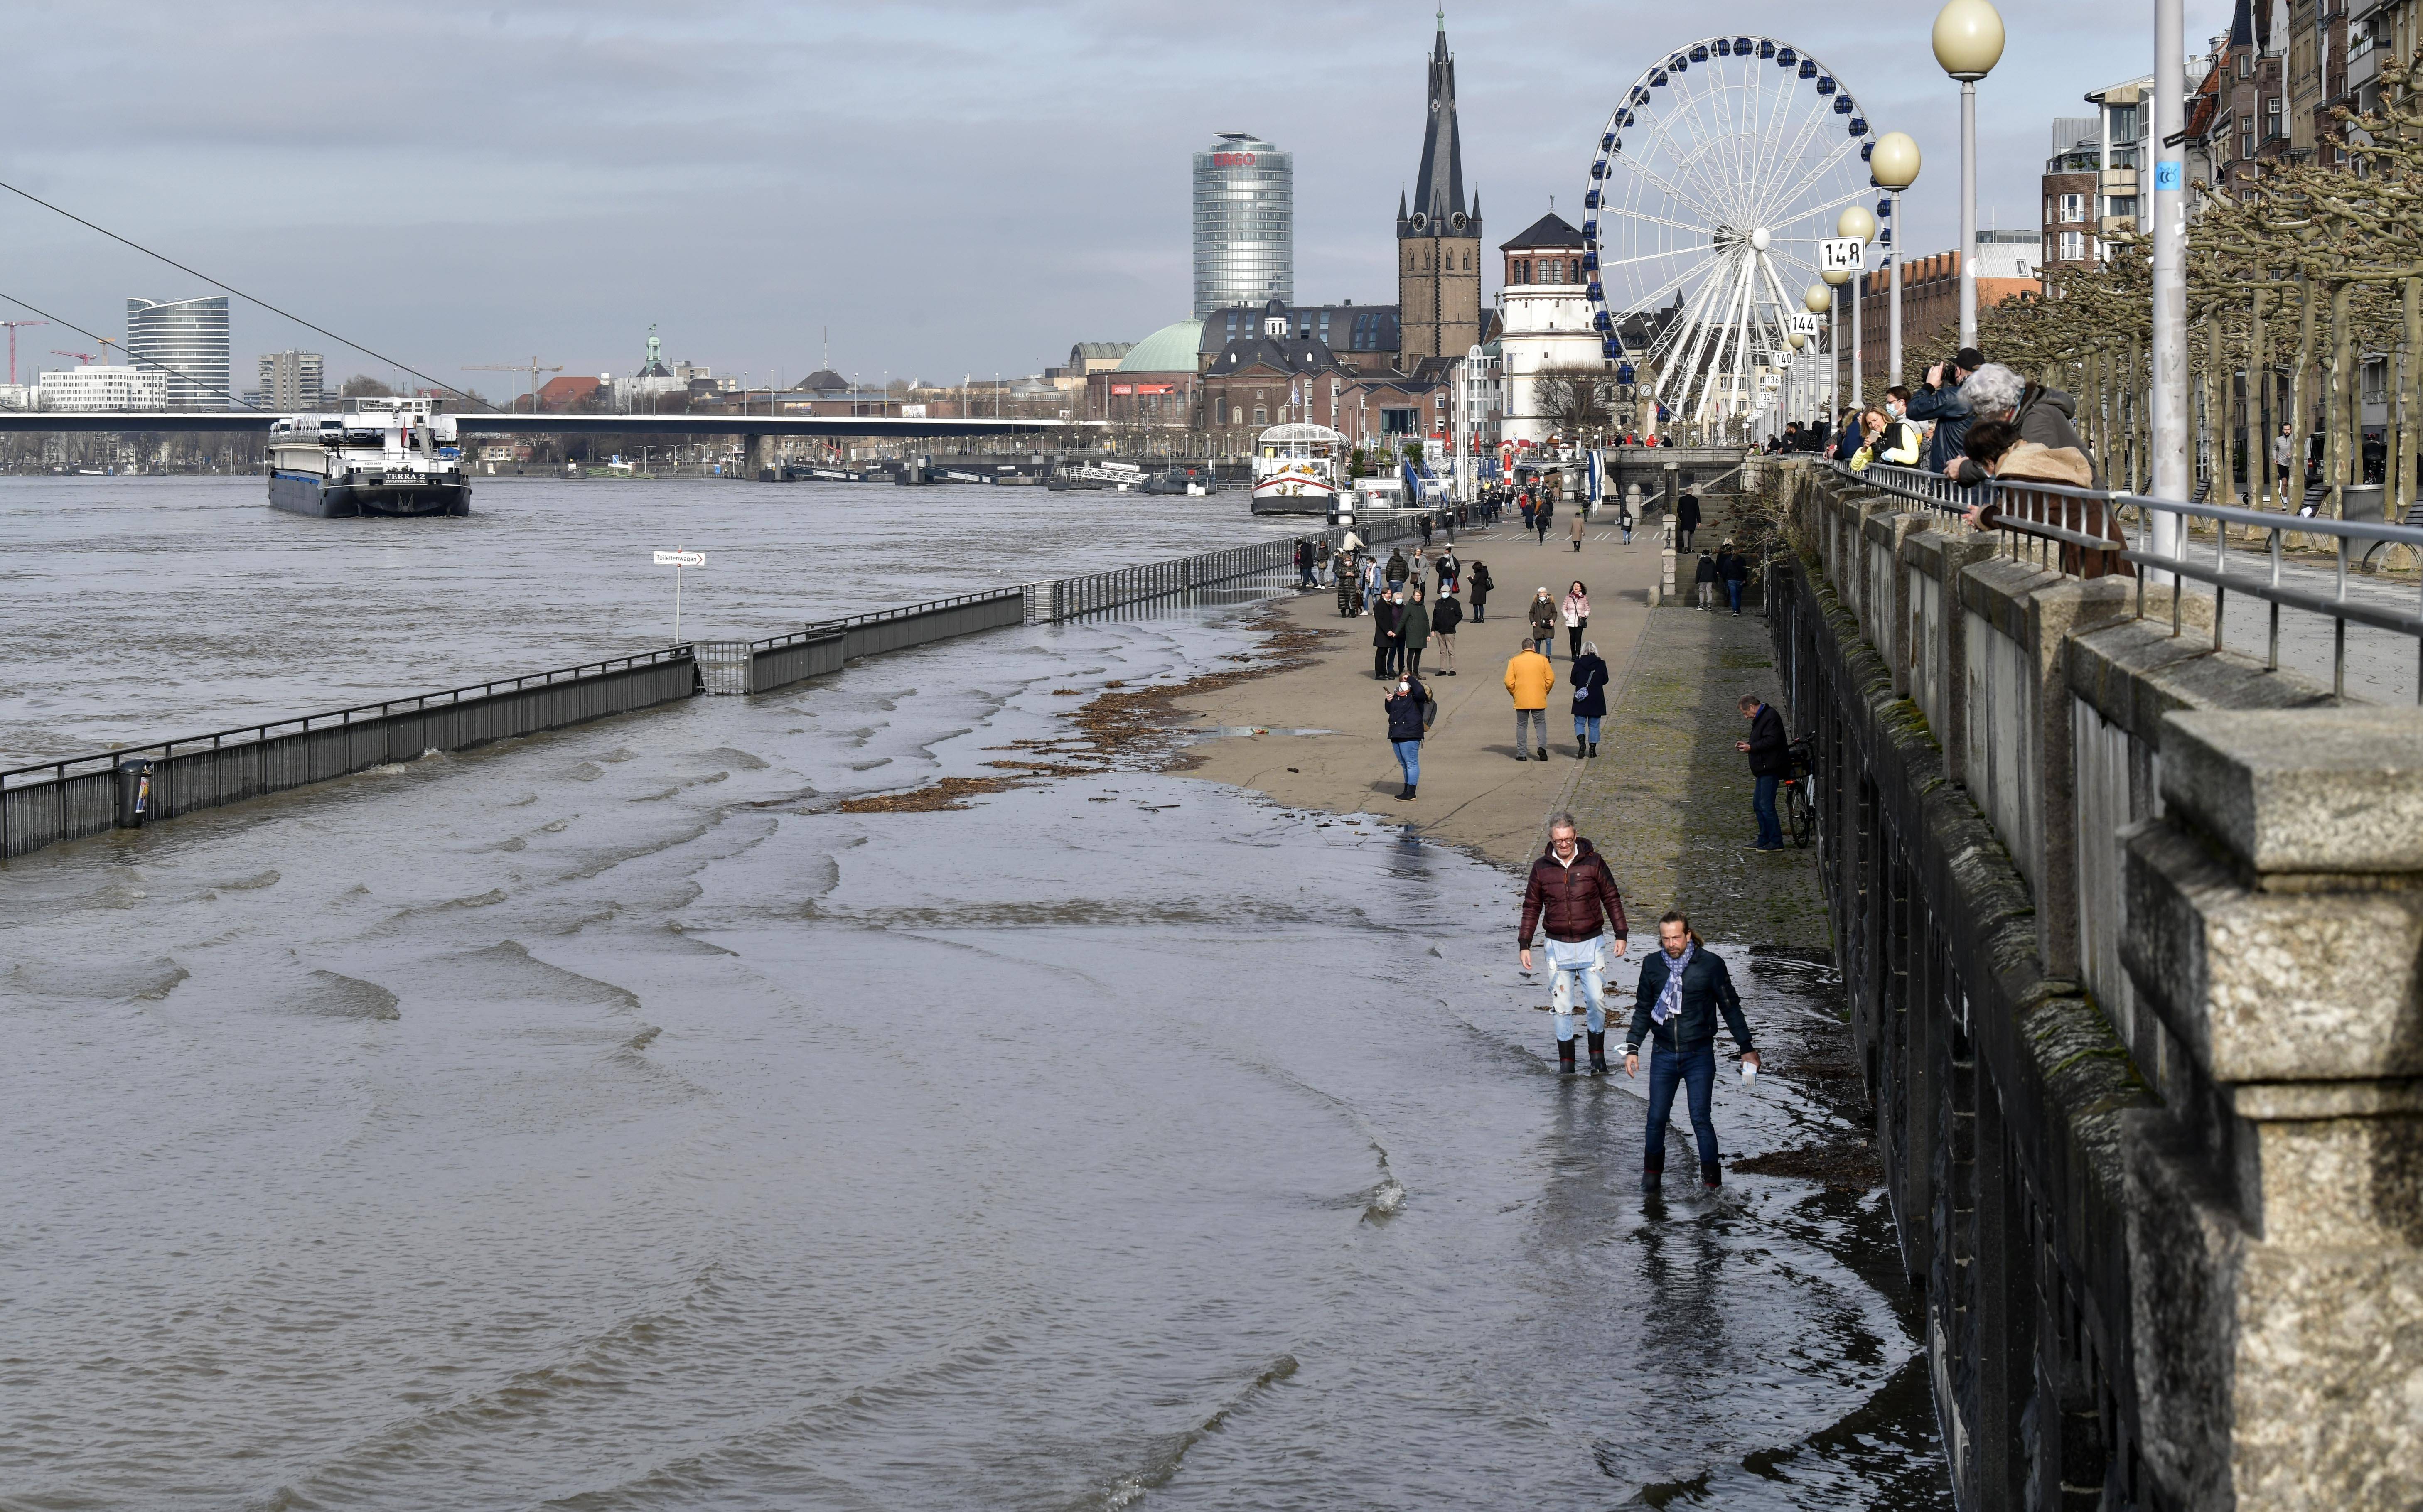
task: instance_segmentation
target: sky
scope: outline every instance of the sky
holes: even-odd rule
[[[246,4],[22,0],[11,11],[17,127],[0,138],[0,178],[443,381],[501,395],[528,380],[466,367],[535,359],[576,374],[632,370],[655,324],[666,354],[762,383],[830,365],[861,381],[1007,376],[1058,365],[1077,339],[1133,340],[1187,313],[1190,294],[1189,155],[1222,131],[1251,131],[1295,153],[1297,300],[1393,302],[1393,214],[1417,166],[1433,0],[1000,3],[718,4]],[[1466,181],[1481,192],[1490,245],[1579,200],[1607,114],[1647,64],[1717,25],[1713,7],[1684,20],[1664,3],[1450,5]],[[2083,92],[2151,71],[2151,7],[2047,0],[2004,8],[2009,46],[1980,91],[1980,226],[2033,229],[2051,118],[2086,113]],[[1908,131],[1926,163],[1904,207],[1911,254],[1950,248],[1956,226],[1957,94],[1928,49],[1933,9],[1737,1],[1722,9],[1725,29],[1793,43],[1840,75],[1878,130]],[[211,288],[21,200],[0,194],[0,292],[117,339],[127,295],[182,299]],[[327,352],[332,375],[398,371],[238,301],[233,334],[239,386],[258,353],[294,346]],[[71,364],[88,340],[55,327],[18,331],[20,370]],[[2224,0],[2189,0],[2191,52],[2227,24]]]

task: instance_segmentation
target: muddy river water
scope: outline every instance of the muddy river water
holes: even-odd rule
[[[1065,733],[1066,689],[1183,677],[1249,645],[1233,610],[1000,633],[877,660],[773,696],[717,699],[386,770],[0,866],[0,1508],[1945,1506],[1917,1354],[1876,1194],[1757,1175],[1639,1191],[1642,1084],[1554,1076],[1543,990],[1514,971],[1511,876],[1372,820],[1306,813],[1179,775],[1112,769],[973,797],[957,811],[845,812],[842,799],[990,769],[999,746]],[[329,688],[418,686],[645,643],[663,582],[601,583],[571,547],[515,549],[448,585],[421,542],[312,592],[323,606],[374,591],[466,633],[434,677],[374,657],[375,636],[350,622],[292,654],[297,610],[280,592],[216,594],[207,580],[266,539],[292,578],[310,544],[229,497],[145,527],[187,545],[149,565],[98,553],[125,637],[70,655],[11,645],[1,713],[12,748],[206,723],[220,691],[306,708]],[[985,580],[1163,556],[1248,535],[1231,511],[1104,521],[1101,499],[1024,499],[964,541],[930,513],[974,490],[878,493],[879,523],[800,528],[709,608],[735,631],[800,615],[792,581],[841,610],[965,590]],[[1727,943],[1772,1074],[1718,1092],[1729,1156],[1792,1149],[1840,1126],[1793,1069],[1835,1013],[1827,970]],[[612,519],[558,522],[607,562],[664,541],[628,494]],[[161,631],[189,637],[154,719],[138,719]],[[731,529],[794,490],[727,488],[710,504]],[[32,591],[80,614],[74,571],[39,568]],[[572,510],[582,488],[531,484],[532,512]]]

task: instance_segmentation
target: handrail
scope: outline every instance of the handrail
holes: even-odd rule
[[[1838,461],[1831,464],[1835,475],[1946,513],[1963,514],[1975,505],[1994,504],[1987,527],[2007,539],[2028,539],[2096,553],[2137,567],[2134,614],[2143,619],[2147,577],[2163,573],[2213,588],[2213,646],[2222,648],[2228,592],[2236,590],[2270,606],[2267,666],[2278,669],[2279,611],[2284,606],[2326,617],[2334,622],[2333,685],[2335,696],[2345,697],[2346,631],[2349,622],[2415,638],[2418,652],[2416,702],[2423,705],[2423,593],[2413,612],[2348,596],[2350,543],[2402,543],[2423,554],[2423,526],[2325,518],[2029,480],[1991,481],[1965,489],[1943,475],[1878,463],[1858,471]],[[2329,597],[2282,581],[2284,536],[2288,532],[2331,538],[2336,543],[2335,591]],[[2227,533],[2231,526],[2267,532],[2269,576],[2231,569]],[[2095,505],[2118,536],[2089,535],[2053,523],[2046,502],[2053,498]],[[2209,566],[2191,556],[2189,522],[2209,521],[2216,528]],[[2166,516],[2178,523],[2173,551],[2155,549],[2154,521]],[[2140,514],[2136,541],[2130,542],[2119,512],[2127,508]],[[2171,593],[2172,634],[2181,633],[2181,593]],[[2053,572],[2066,569],[2038,552],[2035,563]]]

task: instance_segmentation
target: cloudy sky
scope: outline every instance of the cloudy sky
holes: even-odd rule
[[[1252,130],[1296,153],[1298,299],[1393,300],[1392,217],[1419,149],[1432,0],[999,3],[723,4],[302,5],[20,0],[11,30],[14,127],[0,141],[5,180],[430,373],[499,392],[514,381],[464,365],[538,358],[578,373],[631,369],[654,323],[669,356],[793,382],[822,360],[863,379],[1027,373],[1062,361],[1074,339],[1133,339],[1185,313],[1189,296],[1188,154],[1220,130]],[[1519,231],[1548,204],[1576,205],[1606,114],[1644,65],[1708,26],[1662,3],[1451,5],[1467,179],[1481,190],[1492,244]],[[2049,0],[2006,8],[2011,45],[1981,93],[1981,225],[2032,228],[2051,117],[2083,113],[2083,92],[2150,70],[2148,7]],[[1723,25],[1809,49],[1845,80],[1877,126],[1915,135],[1928,165],[1906,206],[1913,252],[1949,247],[1955,228],[1957,96],[1927,48],[1933,7],[1824,7],[1737,0]],[[208,289],[12,197],[0,196],[1,291],[115,338],[127,294],[181,298]],[[330,351],[333,372],[393,370],[239,304],[236,359],[293,344]],[[20,331],[20,368],[69,365],[47,349],[90,347],[55,328]],[[2191,39],[2225,26],[2224,0],[2191,0]]]

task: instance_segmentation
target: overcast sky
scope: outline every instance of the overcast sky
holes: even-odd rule
[[[1027,373],[1062,361],[1075,339],[1134,339],[1188,312],[1188,154],[1223,130],[1251,130],[1295,152],[1299,301],[1393,301],[1393,214],[1417,165],[1431,0],[867,4],[308,5],[20,2],[10,34],[14,126],[0,142],[7,180],[438,377],[500,393],[515,380],[462,367],[537,357],[573,372],[629,371],[654,322],[670,358],[793,382],[822,361],[863,379]],[[1576,206],[1606,114],[1643,66],[1713,24],[1663,3],[1450,6],[1468,182],[1480,190],[1493,246],[1557,203]],[[2083,91],[2150,71],[2148,7],[2049,0],[2005,9],[2011,44],[1981,92],[1981,225],[2032,228],[2051,117],[2084,113]],[[1906,204],[1912,253],[1950,247],[1956,220],[1957,96],[1927,47],[1933,8],[1743,2],[1726,8],[1725,26],[1809,49],[1849,86],[1877,128],[1915,135],[1927,166]],[[0,196],[1,291],[115,339],[127,295],[182,298],[208,288],[11,197]],[[332,374],[392,371],[239,302],[233,334],[240,384],[257,353],[294,345],[329,351]],[[48,348],[91,348],[55,328],[19,331],[19,367],[65,366]],[[2192,39],[2226,26],[2223,0],[2193,0]]]

